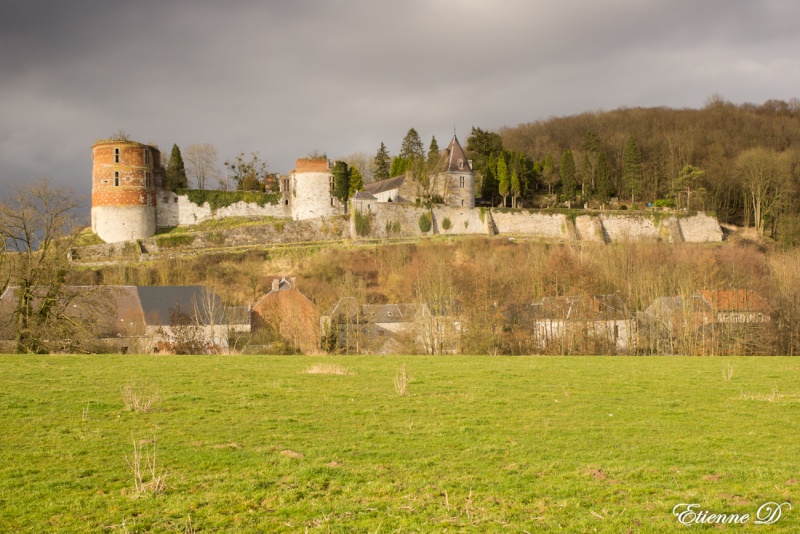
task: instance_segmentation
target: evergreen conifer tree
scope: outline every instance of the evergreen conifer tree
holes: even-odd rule
[[[522,190],[518,170],[514,169],[512,173],[510,183],[510,187],[512,198],[512,207],[517,207],[517,200],[521,195]]]
[[[498,194],[498,186],[496,174],[497,166],[496,155],[490,155],[486,164],[481,185],[481,196],[485,199],[489,199],[493,206],[494,197]]]
[[[165,175],[165,188],[175,191],[178,189],[184,189],[188,187],[188,180],[186,174],[183,160],[177,144],[173,144],[172,150]]]
[[[407,133],[401,143],[400,157],[410,160],[424,157],[424,153],[423,144],[419,135],[415,129],[411,128]]]
[[[334,165],[332,172],[334,179],[334,187],[333,196],[340,200],[342,203],[346,203],[349,197],[350,191],[350,171],[346,162],[341,161],[337,161]]]
[[[594,179],[595,187],[594,196],[602,202],[607,202],[610,198],[613,191],[613,187],[611,179],[611,172],[608,164],[607,157],[604,151],[600,151],[598,158]]]
[[[410,168],[411,162],[410,160],[401,156],[395,156],[392,160],[389,177],[399,176],[403,174]]]
[[[504,154],[500,153],[497,157],[497,170],[498,192],[503,198],[503,202],[502,206],[506,208],[506,199],[511,190],[510,176]]]
[[[441,156],[440,150],[437,142],[435,136],[433,136],[430,145],[427,156],[427,162],[430,169],[432,169],[438,163]]]
[[[575,178],[575,165],[571,150],[568,149],[563,151],[561,159],[559,171],[562,188],[562,193],[567,200],[571,200],[575,198],[575,196],[577,185]]]
[[[349,197],[352,197],[356,192],[364,190],[363,179],[357,167],[350,167],[350,184]]]
[[[373,161],[373,172],[374,180],[377,181],[385,179],[390,177],[390,159],[388,151],[382,141],[380,147]]]

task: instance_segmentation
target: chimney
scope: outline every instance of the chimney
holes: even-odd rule
[[[276,278],[277,279],[273,279],[272,284],[272,291],[278,291],[279,289],[280,280]]]
[[[296,277],[291,277],[289,280],[291,285],[291,289],[294,290],[296,289]]]

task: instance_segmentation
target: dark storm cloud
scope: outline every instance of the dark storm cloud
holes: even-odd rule
[[[364,1],[103,2],[83,0],[60,2],[6,0],[0,8],[0,181],[29,181],[43,175],[88,193],[91,143],[122,128],[137,140],[157,143],[164,149],[201,142],[215,143],[223,159],[242,151],[260,151],[274,171],[287,172],[295,159],[316,148],[336,157],[359,149],[373,154],[382,140],[396,153],[401,137],[413,125],[428,143],[432,134],[444,145],[456,126],[463,141],[472,125],[492,128],[593,109],[623,106],[700,106],[715,91],[735,102],[792,98],[800,80],[800,68],[792,53],[800,47],[800,38],[794,27],[800,8],[795,2],[617,0],[598,2],[435,0],[402,2]]]

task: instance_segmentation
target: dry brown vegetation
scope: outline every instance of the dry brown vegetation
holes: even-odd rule
[[[342,375],[348,375],[352,373],[344,366],[334,363],[320,363],[309,366],[304,372],[307,374]]]
[[[613,294],[621,299],[632,314],[643,311],[658,297],[689,296],[700,290],[751,289],[770,303],[771,326],[744,336],[733,328],[718,335],[738,342],[716,350],[700,347],[690,336],[671,347],[673,353],[737,353],[796,354],[800,346],[800,251],[782,251],[764,243],[740,239],[719,245],[674,245],[663,243],[625,243],[609,245],[587,243],[553,244],[497,238],[475,237],[454,240],[352,247],[305,248],[289,251],[212,255],[170,260],[147,265],[119,265],[80,275],[86,281],[123,284],[202,284],[213,286],[232,304],[252,304],[255,298],[268,291],[274,273],[290,273],[298,279],[298,289],[316,304],[322,314],[329,312],[340,297],[354,297],[361,303],[424,303],[460,321],[458,352],[471,354],[582,353],[604,353],[612,350],[596,339],[577,339],[569,345],[545,349],[534,347],[523,317],[513,312],[544,297]],[[634,352],[649,353],[658,350],[643,338]]]

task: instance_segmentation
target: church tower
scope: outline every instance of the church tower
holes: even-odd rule
[[[156,180],[161,178],[160,153],[157,147],[126,140],[104,140],[96,143],[92,148],[93,159],[92,178],[92,201],[91,216],[92,230],[107,243],[119,242],[145,238],[154,235],[156,230]]]
[[[439,164],[440,171],[437,178],[437,190],[447,205],[455,207],[475,208],[475,175],[472,169],[471,162],[467,158],[455,134],[444,152]]]

